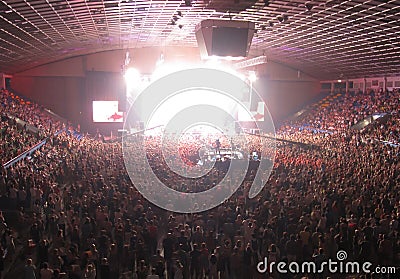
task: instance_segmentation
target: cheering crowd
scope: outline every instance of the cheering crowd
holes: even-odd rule
[[[387,113],[394,116],[392,124],[387,123],[384,127],[391,127],[394,133],[393,138],[398,141],[398,134],[395,132],[396,128],[394,124],[399,118],[398,114],[399,94],[399,90],[395,89],[392,91],[378,91],[370,90],[367,94],[361,91],[348,93],[326,106],[321,106],[307,113],[306,117],[299,122],[298,120],[290,121],[286,121],[279,129],[277,136],[286,139],[291,139],[308,143],[312,143],[319,142],[332,133],[347,133],[351,126],[368,117],[375,113]],[[383,126],[377,133],[385,133]],[[304,126],[308,129],[299,129],[300,126]],[[314,130],[320,130],[321,132],[315,133]]]
[[[9,210],[18,210],[21,223],[28,227],[28,236],[20,256],[24,278],[144,278],[235,278],[307,278],[346,277],[326,271],[318,275],[303,273],[279,274],[276,269],[266,273],[259,273],[256,265],[266,257],[271,261],[288,263],[310,261],[318,263],[328,259],[337,259],[337,251],[346,251],[348,260],[371,262],[375,266],[399,267],[400,261],[400,180],[399,147],[381,142],[399,143],[399,91],[379,93],[375,92],[347,94],[339,101],[326,108],[320,107],[310,112],[304,121],[320,129],[331,130],[332,134],[310,132],[293,128],[300,123],[287,123],[277,131],[277,138],[312,144],[302,145],[278,140],[272,145],[269,138],[253,135],[233,139],[236,145],[247,145],[249,150],[274,159],[272,172],[261,193],[251,200],[247,196],[257,169],[257,163],[252,164],[243,181],[238,181],[235,175],[229,178],[232,183],[240,183],[239,189],[228,199],[216,208],[196,214],[177,214],[165,211],[148,202],[133,185],[125,168],[121,142],[106,143],[86,137],[79,140],[67,131],[50,137],[48,143],[30,157],[1,171],[0,183],[1,195],[6,199]],[[131,150],[145,148],[148,160],[158,178],[169,187],[184,192],[201,192],[219,183],[226,172],[224,168],[213,168],[206,178],[190,179],[175,175],[168,170],[168,162],[161,160],[163,152],[176,150],[176,141],[165,139],[161,145],[160,134],[129,139]],[[21,104],[21,99],[11,102],[2,97],[1,114],[9,113],[46,130],[46,135],[53,134],[60,124],[42,113],[40,107],[30,104]],[[8,126],[1,138],[2,151],[7,160],[23,149],[8,151],[19,145],[27,146],[25,131],[19,131],[6,121],[1,121],[2,129]],[[23,228],[8,226],[6,218],[2,217],[0,231],[2,238],[0,254],[4,254],[3,261],[12,256],[12,235]],[[192,139],[177,146],[183,159],[179,166],[201,171],[202,165],[187,164],[200,147]],[[374,112],[387,112],[390,120],[380,123],[374,123],[361,131],[348,129],[355,123]],[[379,278],[380,274],[367,275],[361,274],[346,274],[350,278]],[[222,140],[222,148],[229,148],[232,143],[228,140]],[[215,139],[211,134],[202,139],[211,144]],[[155,181],[146,181],[150,188]],[[3,97],[10,93],[2,90]]]

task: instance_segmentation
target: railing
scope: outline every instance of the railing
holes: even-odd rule
[[[292,127],[299,129],[299,131],[305,130],[312,131],[314,133],[318,133],[333,134],[334,132],[334,131],[323,129],[313,127],[309,124],[304,124],[302,125],[292,125]]]
[[[7,113],[7,117],[10,119],[14,120],[17,126],[23,127],[25,126],[27,131],[32,133],[37,134],[39,133],[39,129],[36,127],[21,119],[13,115]]]
[[[386,145],[390,145],[392,147],[400,147],[400,144],[388,141],[382,140],[376,140]]]
[[[7,168],[22,160],[28,156],[31,156],[31,154],[47,143],[48,137],[47,137],[32,147],[20,154],[10,160],[3,165],[4,168]],[[40,129],[19,118],[11,114],[7,114],[7,116],[15,121],[18,126],[24,127],[29,132],[36,134],[40,133]],[[67,120],[48,109],[42,108],[42,111],[66,124]],[[16,96],[17,96],[25,101],[29,101],[33,103],[35,102],[26,97],[11,89],[9,91]],[[55,132],[54,136],[56,136],[66,129]],[[74,130],[74,135],[79,139],[83,136],[76,134]]]
[[[356,130],[360,130],[364,129],[364,128],[377,120],[384,121],[390,116],[386,113],[382,112],[383,113],[374,113],[363,119],[359,121],[350,128],[351,129]]]
[[[3,164],[3,168],[7,168],[24,159],[28,156],[31,156],[34,152],[47,143],[47,141],[49,138],[48,137],[46,138],[37,144],[20,154],[13,158],[7,162]],[[54,134],[55,136],[61,133],[64,130],[60,130]]]
[[[288,118],[289,120],[293,120],[298,119],[301,117],[305,117],[313,108],[316,105],[321,101],[329,97],[330,96],[334,96],[334,94],[332,94],[329,92],[322,92],[310,100],[309,100],[304,104],[303,104],[301,109],[296,112],[289,117]]]
[[[18,155],[4,164],[3,165],[4,168],[7,168],[24,159],[28,156],[31,156],[31,154],[41,147],[47,142],[47,138],[46,138],[31,148]]]

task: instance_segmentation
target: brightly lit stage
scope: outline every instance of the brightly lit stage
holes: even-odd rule
[[[205,147],[201,147],[198,152],[200,159],[203,161],[209,161],[224,160],[243,159],[244,157],[243,152],[239,150],[225,149],[222,148],[218,151],[215,150],[215,148],[209,147],[210,148]]]
[[[191,161],[199,166],[213,166],[222,171],[227,171],[232,160],[242,160],[246,158],[244,156],[248,157],[250,166],[249,164],[250,169],[257,169],[260,162],[258,155],[254,152],[251,154],[244,154],[243,150],[237,149],[236,150],[230,149],[221,149],[217,153],[214,148],[210,147],[207,149],[202,151],[200,147],[199,154],[200,158],[197,158],[196,162],[191,157]]]

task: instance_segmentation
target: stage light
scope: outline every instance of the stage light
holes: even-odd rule
[[[221,60],[217,58],[219,57],[214,56],[210,56],[209,58],[204,61],[204,64],[208,67],[212,68],[216,68],[221,66]]]
[[[160,78],[177,71],[189,68],[190,66],[186,64],[180,62],[166,63],[165,62],[160,64],[159,64],[151,76],[151,80],[153,81]]]
[[[278,16],[277,18],[280,23],[282,23],[287,22],[289,18],[288,15],[281,15],[283,16]]]
[[[164,100],[152,113],[147,125],[149,127],[155,127],[161,125],[166,125],[176,114],[185,109],[200,105],[205,105],[203,114],[206,115],[210,113],[209,107],[216,107],[230,115],[248,115],[247,118],[251,119],[251,114],[243,103],[238,102],[222,93],[217,92],[206,89],[190,89],[173,95]],[[206,123],[201,122],[192,122],[196,125],[190,127],[195,127],[204,126],[201,130],[202,133],[206,133],[210,132],[210,129],[205,128]],[[225,123],[226,119],[219,119],[219,113],[216,117],[216,127],[225,127]],[[148,105],[143,104],[145,108]],[[194,116],[195,119],[198,116]]]
[[[250,82],[254,82],[258,79],[257,78],[255,71],[249,71],[249,75],[248,78]]]
[[[157,67],[164,63],[164,55],[165,54],[161,53],[159,58],[156,63],[156,65]]]
[[[135,68],[128,68],[125,73],[124,77],[127,82],[130,81],[134,80],[135,81],[140,79],[140,72]]]
[[[137,69],[133,68],[128,68],[125,73],[124,76],[125,81],[127,89],[127,93],[132,91],[132,89],[139,86],[140,80],[140,73]]]
[[[289,18],[288,15],[283,15],[284,22],[288,21]]]
[[[247,77],[243,74],[238,71],[231,65],[226,63],[228,61],[225,59],[221,59],[220,57],[214,56],[210,56],[206,61],[205,59],[204,65],[208,68],[221,70],[236,76],[242,80],[245,81],[247,80]]]

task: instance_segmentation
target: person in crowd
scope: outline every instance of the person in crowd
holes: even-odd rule
[[[86,267],[83,273],[83,278],[88,279],[96,279],[96,269],[94,265],[95,264],[89,263]]]
[[[49,269],[49,264],[46,262],[45,261],[42,265],[42,268],[40,270],[40,278],[43,279],[52,279],[54,274],[54,272],[50,267]]]
[[[26,261],[26,264],[24,268],[24,278],[27,279],[36,279],[36,267],[33,263],[32,259],[30,258],[29,257]]]

